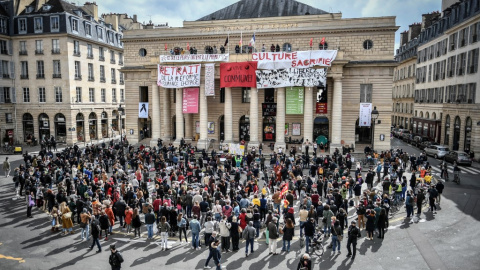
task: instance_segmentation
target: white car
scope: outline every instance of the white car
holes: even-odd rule
[[[450,150],[449,149],[447,146],[441,145],[429,145],[431,146],[427,146],[424,150],[426,154],[432,156],[437,159],[439,158],[443,158],[446,154],[448,154]]]

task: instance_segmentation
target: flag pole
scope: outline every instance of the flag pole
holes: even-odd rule
[[[229,45],[229,32],[227,32],[227,39],[228,41],[227,46],[228,50],[228,54],[230,54]]]

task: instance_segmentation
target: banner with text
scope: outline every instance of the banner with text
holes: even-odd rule
[[[304,112],[304,91],[303,87],[291,87],[286,89],[286,113],[287,115],[298,114],[303,114]]]
[[[237,155],[244,156],[245,146],[240,144],[236,144],[230,143],[232,144],[228,144],[229,154],[233,155]]]
[[[200,86],[201,82],[200,78],[201,68],[201,64],[194,64],[196,65],[176,66],[164,66],[158,65],[158,76],[157,85],[166,88],[180,88],[196,86]]]
[[[257,69],[276,69],[299,68],[305,68],[317,66],[329,67],[335,59],[337,54],[337,50],[313,50],[311,51],[300,51],[288,53],[289,52],[260,52],[252,54],[252,60],[258,62]]]
[[[231,87],[250,87],[255,88],[257,84],[256,81],[256,74],[255,74],[257,63],[255,62],[239,62],[235,63],[220,63],[220,88]]]
[[[267,70],[256,70],[256,77],[257,83],[256,87],[259,89],[266,88],[274,88],[294,86],[315,87],[324,87],[326,84],[326,79],[327,75],[325,69],[315,69],[309,68],[305,69],[287,68],[289,69]]]
[[[205,96],[215,96],[215,64],[205,64]]]
[[[359,124],[360,127],[370,127],[371,125],[371,117],[372,107],[372,103],[360,103],[360,107]]]
[[[229,54],[183,54],[179,55],[161,55],[160,58],[160,63],[186,62],[228,62],[229,60]]]
[[[262,116],[276,116],[277,112],[277,103],[262,103]]]
[[[322,88],[318,88],[316,96],[316,114],[327,114],[327,110],[328,106],[327,105],[328,101],[327,88],[326,86]]]
[[[183,89],[183,93],[182,112],[185,113],[194,114],[198,113],[199,90],[199,89],[200,88],[185,88]]]

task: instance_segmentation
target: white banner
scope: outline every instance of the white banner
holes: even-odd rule
[[[337,54],[337,50],[313,50],[311,51],[300,51],[288,53],[286,52],[260,52],[252,54],[252,61],[258,61],[257,69],[276,69],[299,68],[305,68],[317,66],[329,67],[335,59]]]
[[[200,78],[201,68],[201,64],[193,64],[195,65],[177,66],[164,66],[158,65],[158,74],[157,85],[166,88],[183,88],[187,87],[200,86],[201,82]]]
[[[161,55],[160,58],[160,63],[165,63],[186,62],[228,62],[229,60],[229,54],[184,54],[182,55]]]
[[[268,88],[273,88],[294,86],[315,87],[315,86],[322,87],[326,86],[326,79],[327,75],[325,69],[317,69],[309,68],[303,69],[291,68],[286,69],[270,70],[256,70],[257,89]]]
[[[139,105],[139,117],[137,118],[148,118],[148,103],[142,102],[140,102]]]
[[[205,96],[215,96],[215,64],[205,64]]]
[[[371,117],[372,107],[372,103],[360,103],[360,107],[359,124],[360,127],[370,127],[371,125]]]
[[[240,144],[235,144],[231,143],[226,145],[228,145],[229,154],[233,155],[237,155],[244,156],[245,146]]]

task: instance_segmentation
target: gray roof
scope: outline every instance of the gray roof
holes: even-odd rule
[[[225,20],[270,17],[291,16],[312,15],[329,14],[327,12],[293,0],[241,0],[236,3],[214,12],[197,20],[198,21]]]

